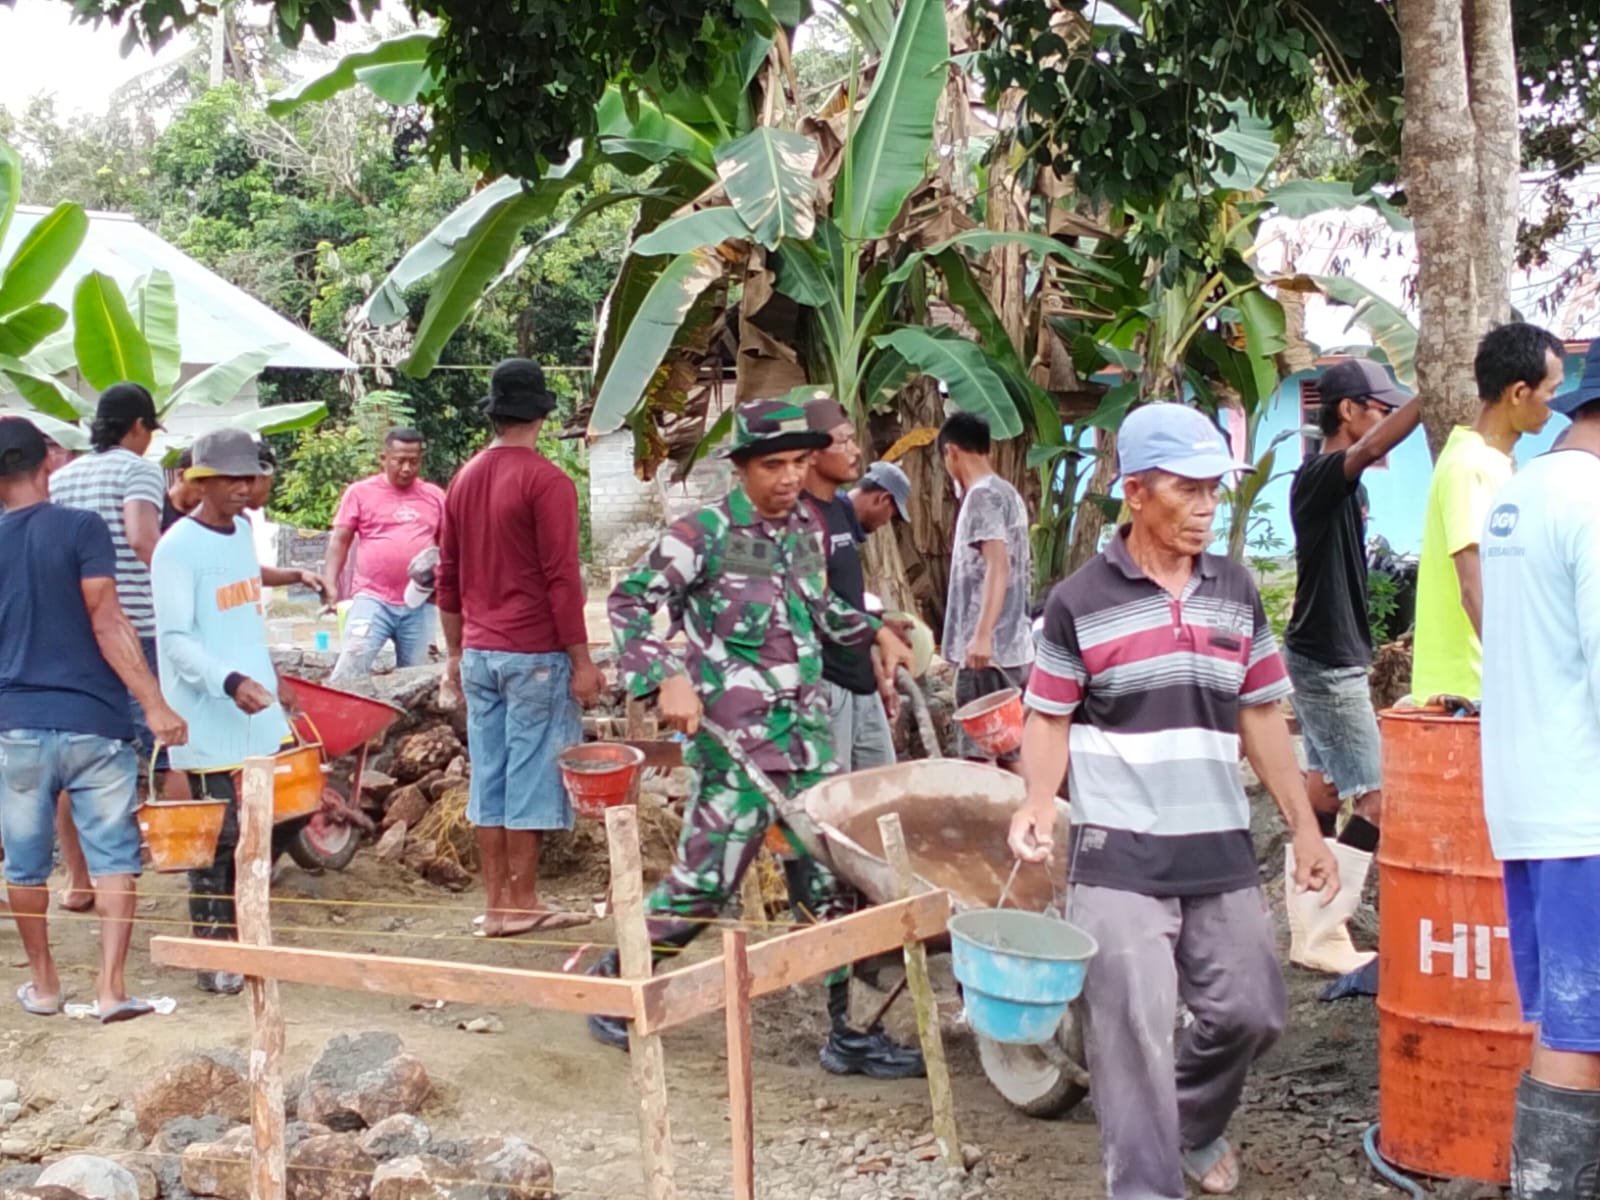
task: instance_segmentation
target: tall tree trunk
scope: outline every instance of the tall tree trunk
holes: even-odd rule
[[[1417,380],[1430,449],[1437,455],[1453,425],[1472,422],[1478,404],[1472,366],[1477,344],[1490,323],[1509,312],[1509,263],[1515,235],[1518,149],[1516,95],[1508,0],[1399,0],[1397,15],[1405,70],[1403,152],[1406,191],[1418,248],[1419,341],[1417,352]]]

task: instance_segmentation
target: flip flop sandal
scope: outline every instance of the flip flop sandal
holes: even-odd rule
[[[106,1010],[96,1012],[98,1019],[102,1024],[119,1023],[154,1013],[156,1008],[148,1002],[136,997],[128,997]]]
[[[533,913],[532,923],[525,929],[505,932],[494,936],[508,938],[539,932],[547,932],[572,928],[593,923],[596,918],[592,914],[563,910],[550,909]]]
[[[1237,1190],[1240,1180],[1238,1164],[1234,1161],[1231,1179],[1219,1186],[1207,1186],[1203,1180],[1228,1156],[1231,1148],[1225,1137],[1219,1137],[1208,1145],[1182,1151],[1181,1158],[1183,1170],[1186,1177],[1198,1185],[1206,1195],[1228,1195]]]
[[[65,999],[64,995],[57,998],[51,1006],[37,999],[33,983],[29,981],[19,986],[16,992],[17,1001],[24,1011],[32,1015],[48,1017],[61,1014]]]

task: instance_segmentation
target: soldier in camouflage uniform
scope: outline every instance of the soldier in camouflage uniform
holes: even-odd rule
[[[699,726],[701,713],[725,733],[789,797],[817,783],[832,765],[830,728],[821,672],[821,640],[864,647],[876,640],[890,665],[910,659],[907,647],[877,621],[840,600],[827,586],[822,527],[812,512],[798,501],[810,453],[829,438],[810,430],[802,407],[780,400],[750,402],[737,410],[731,457],[741,482],[726,498],[675,522],[629,576],[618,584],[607,603],[624,683],[636,698],[655,692],[664,722],[690,735],[684,761],[699,772],[699,791],[688,806],[675,864],[650,897],[650,935],[658,955],[677,953],[723,911],[759,851],[768,826],[777,820],[798,854],[804,846],[720,743]],[[849,975],[843,970],[828,980],[833,1031],[822,1053],[823,1065],[836,1072],[898,1078],[923,1072],[920,1053],[893,1043],[880,1028],[859,1034],[847,1025]],[[815,863],[802,904],[820,920],[852,912],[856,893]],[[664,603],[688,646],[683,663],[654,631],[653,615]],[[626,1021],[594,1016],[590,1032],[606,1044],[627,1046]],[[595,974],[616,975],[614,951],[593,969]]]

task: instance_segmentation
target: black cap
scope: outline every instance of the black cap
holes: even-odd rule
[[[546,416],[557,406],[557,397],[548,389],[542,368],[531,360],[514,358],[502,361],[492,372],[489,394],[484,398],[481,406],[485,414],[532,422]]]
[[[47,440],[42,432],[28,420],[15,417],[0,418],[0,478],[32,471],[45,461],[48,451]]]
[[[1326,369],[1318,381],[1318,395],[1323,404],[1332,404],[1347,399],[1374,399],[1393,407],[1398,407],[1410,399],[1412,394],[1395,383],[1386,368],[1369,359],[1352,358],[1335,363]]]
[[[96,420],[131,419],[142,419],[153,428],[161,429],[154,400],[150,392],[140,384],[129,382],[120,382],[103,391],[99,399],[96,410]]]

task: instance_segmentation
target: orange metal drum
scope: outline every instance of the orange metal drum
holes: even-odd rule
[[[1383,712],[1384,785],[1382,840],[1378,854],[1380,886],[1379,1082],[1380,1150],[1385,1158],[1403,1168],[1441,1177],[1463,1177],[1501,1184],[1507,1182],[1515,1090],[1530,1057],[1531,1027],[1522,1023],[1512,968],[1500,867],[1492,855],[1483,813],[1478,721],[1417,710]]]

